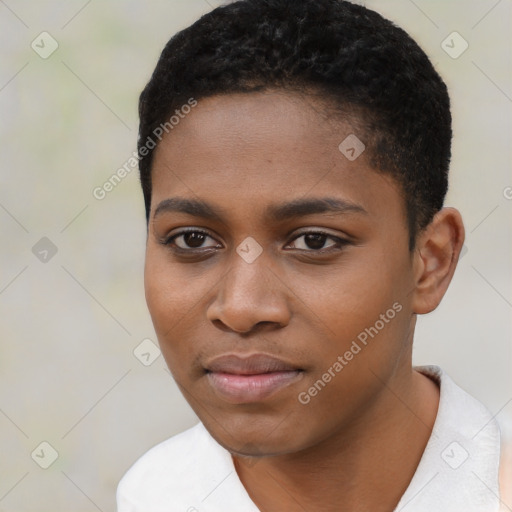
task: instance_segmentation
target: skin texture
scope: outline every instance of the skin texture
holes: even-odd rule
[[[205,99],[161,141],[154,158],[151,217],[149,221],[145,273],[146,299],[164,357],[183,394],[213,437],[232,453],[238,475],[259,510],[338,510],[351,511],[392,511],[412,478],[430,435],[437,413],[439,390],[431,380],[412,369],[411,354],[416,315],[430,312],[438,305],[451,280],[465,235],[459,212],[445,207],[418,237],[415,252],[409,252],[405,204],[396,181],[370,168],[365,153],[350,162],[337,147],[354,129],[345,120],[325,115],[325,108],[317,100],[282,91],[217,96]],[[218,395],[208,381],[204,367],[214,356],[229,353],[245,354],[262,353],[275,356],[303,370],[298,379],[259,402],[232,403]],[[327,212],[269,220],[265,215],[267,207],[300,199],[330,197],[358,205],[363,211]],[[375,324],[396,303],[402,308],[306,405],[297,400],[348,350],[359,334]],[[175,211],[154,212],[162,201],[177,197],[204,201],[219,209],[222,219],[210,219]],[[248,264],[235,250],[249,236],[264,249],[256,260]],[[195,228],[208,232],[199,248],[187,237],[170,238],[184,228]],[[309,245],[302,231],[328,233]],[[188,256],[176,252],[176,245],[189,251]],[[348,241],[340,247],[336,238]]]

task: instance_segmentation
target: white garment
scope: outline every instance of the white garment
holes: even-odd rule
[[[438,366],[425,366],[414,368],[440,384],[440,403],[433,431],[414,476],[394,512],[497,512],[499,508],[499,495],[498,476],[500,452],[500,435],[497,423],[483,405],[460,388]],[[117,491],[118,512],[259,512],[247,493],[237,474],[230,453],[216,442],[201,423],[157,445],[144,454],[127,472],[120,482]]]

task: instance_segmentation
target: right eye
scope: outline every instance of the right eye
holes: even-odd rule
[[[191,229],[183,230],[173,235],[165,240],[164,244],[170,246],[174,246],[182,251],[190,252],[194,252],[194,249],[217,248],[221,248],[220,244],[216,242],[214,238],[205,231],[193,228]],[[210,239],[217,243],[211,245],[203,245],[207,239]]]

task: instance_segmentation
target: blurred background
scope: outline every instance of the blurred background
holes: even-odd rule
[[[116,483],[133,462],[152,446],[198,422],[174,383],[159,352],[144,297],[143,282],[145,219],[136,166],[128,162],[136,148],[138,95],[149,78],[164,45],[173,34],[223,2],[214,0],[167,0],[144,2],[137,0],[80,0],[56,1],[0,0],[0,233],[0,512],[114,511]],[[505,441],[512,439],[512,293],[511,54],[512,0],[372,0],[365,3],[406,29],[423,47],[450,88],[453,107],[454,135],[450,190],[446,204],[461,210],[468,236],[458,270],[441,307],[418,321],[414,364],[440,364],[460,386],[484,403],[499,421]],[[109,191],[102,185],[124,165],[131,172]],[[512,488],[511,461],[509,457],[508,488]]]

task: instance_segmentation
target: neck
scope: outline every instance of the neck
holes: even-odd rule
[[[273,510],[286,510],[290,512],[309,510],[337,511],[360,512],[371,510],[375,512],[388,512],[394,509],[411,481],[431,434],[437,413],[439,401],[439,391],[437,385],[427,377],[409,368],[383,386],[381,393],[351,424],[345,426],[331,436],[315,446],[296,453],[258,459],[248,464],[238,457],[233,457],[236,470],[244,486],[254,502],[262,512]]]

